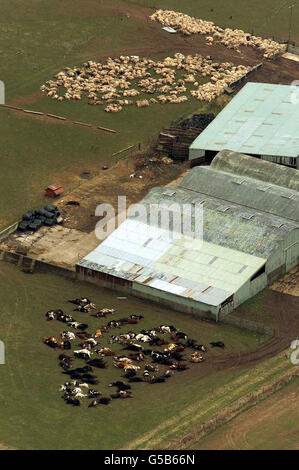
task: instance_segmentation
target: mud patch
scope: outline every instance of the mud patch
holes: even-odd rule
[[[275,291],[284,293],[298,297],[299,297],[299,267],[297,266],[290,271],[281,279],[273,284],[270,288]]]
[[[17,106],[30,105],[34,104],[42,99],[44,96],[40,90],[38,90],[29,95],[18,95],[14,96],[11,103],[9,104]]]

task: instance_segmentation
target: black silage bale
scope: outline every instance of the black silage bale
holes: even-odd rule
[[[41,215],[37,215],[39,216],[36,216],[34,220],[40,220],[43,224],[44,222],[47,218]]]
[[[37,211],[37,215],[40,216],[46,217],[47,210],[46,212],[45,209],[41,209]]]
[[[44,207],[44,210],[48,212],[52,212],[54,213],[58,210],[57,207],[58,206],[54,206],[56,205],[50,203],[49,205],[48,203],[48,205]]]
[[[17,230],[23,232],[27,231],[28,229],[29,224],[30,226],[30,222],[28,221],[21,221],[18,225],[18,226]]]
[[[45,211],[45,218],[49,219],[53,219],[55,216],[55,214],[51,212]]]
[[[54,219],[50,219],[48,218],[44,221],[44,225],[50,227],[55,225],[55,223]]]
[[[28,227],[28,229],[34,231],[34,232],[38,230],[41,226],[42,225],[40,221],[35,221],[31,223]]]
[[[24,213],[22,217],[22,220],[26,221],[25,220],[31,221],[32,220],[33,220],[34,215],[35,215],[33,211],[29,211],[25,213]]]

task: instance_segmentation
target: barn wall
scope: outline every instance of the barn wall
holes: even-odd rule
[[[249,280],[235,293],[234,298],[234,308],[236,308],[237,307],[250,298],[254,296],[266,287],[267,287],[267,275],[268,274],[264,273],[251,281]]]
[[[298,264],[299,260],[299,229],[296,229],[288,234],[288,237],[286,237],[284,245],[285,258],[286,270],[288,271]]]
[[[275,280],[298,264],[299,258],[299,228],[288,233],[285,238],[281,241],[281,245],[279,249],[268,259],[266,266],[266,272],[268,276],[268,284],[271,284]]]
[[[93,283],[102,286],[100,287],[105,287],[128,293],[132,288],[132,282],[127,280],[116,277],[108,274],[83,267],[77,265],[76,267],[77,277],[78,279]]]
[[[76,265],[77,279],[95,284],[96,285],[114,290],[127,295],[132,295],[139,298],[149,300],[159,304],[167,306],[174,310],[186,313],[203,318],[215,321],[217,321],[218,307],[211,306],[197,302],[191,299],[185,299],[176,295],[162,291],[146,286],[110,276],[108,275],[102,276],[103,273],[86,269]]]
[[[296,158],[292,157],[283,156],[263,155],[261,155],[261,159],[264,160],[274,163],[276,163],[292,167],[292,168],[296,168],[296,164],[298,163]]]
[[[214,306],[202,303],[197,301],[173,294],[169,292],[162,291],[151,287],[136,283],[134,282],[132,292],[137,292],[144,298],[149,299],[172,308],[175,310],[180,311],[194,315],[204,317],[211,317],[212,319],[217,321],[218,313],[219,308]]]
[[[266,271],[267,275],[269,275],[285,264],[285,257],[283,247],[283,242],[281,246],[275,253],[274,252],[267,261],[266,266]]]
[[[205,151],[206,150],[202,149],[189,148],[189,160],[198,159],[196,158],[204,157],[205,155]]]
[[[276,280],[281,277],[286,273],[286,268],[284,263],[283,265],[282,265],[267,275],[268,283],[269,286],[271,286],[275,280]]]

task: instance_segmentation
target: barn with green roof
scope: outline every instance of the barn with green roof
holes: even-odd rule
[[[209,161],[221,150],[226,149],[247,154],[261,159],[299,169],[299,88],[291,85],[269,84],[248,82],[193,142],[189,148],[189,159],[195,161],[204,157]]]
[[[148,215],[153,204],[171,213],[169,231],[174,233],[175,212],[181,215],[183,206],[191,208],[191,228],[194,233],[196,222],[196,208],[200,206],[203,210],[202,239],[188,237],[183,232],[171,237],[158,224],[151,224],[149,218],[141,221],[138,213],[130,216],[94,250],[79,262],[76,268],[79,278],[167,305],[174,309],[200,315],[210,316],[217,320],[272,283],[298,263],[299,251],[299,213],[298,170],[287,168],[278,173],[275,163],[262,162],[244,155],[223,151],[214,160],[211,166],[193,167],[177,187],[153,188],[141,202]]]

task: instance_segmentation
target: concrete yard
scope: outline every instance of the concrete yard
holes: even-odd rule
[[[37,232],[30,234],[12,234],[5,242],[0,245],[0,249],[11,251],[18,251],[18,248],[21,247],[21,251],[29,257],[47,263],[59,266],[74,271],[76,263],[99,244],[99,240],[96,237],[94,232],[87,233],[57,225],[51,228],[43,227]]]

